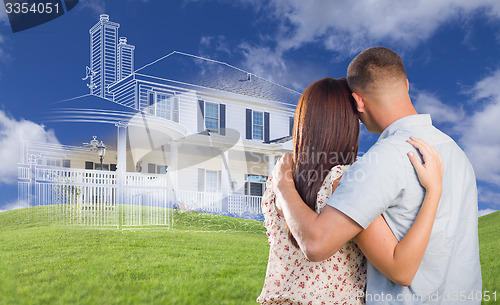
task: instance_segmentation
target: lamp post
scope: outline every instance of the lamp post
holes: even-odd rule
[[[101,141],[96,148],[97,148],[99,154],[100,160],[100,169],[103,170],[103,160],[105,153],[106,147],[103,142],[104,141]]]
[[[88,147],[91,152],[95,152],[97,151],[100,158],[100,169],[103,170],[103,160],[107,146],[101,140],[100,143],[97,139],[97,136],[93,136],[93,139],[88,143],[83,143],[84,145],[84,147]]]

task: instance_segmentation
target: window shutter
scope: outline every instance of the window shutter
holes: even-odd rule
[[[205,130],[204,121],[204,101],[202,100],[198,100],[198,122],[197,126],[198,128],[198,132],[201,132]]]
[[[175,122],[179,123],[179,97],[175,96],[173,98],[173,109],[172,120]]]
[[[204,192],[205,190],[205,170],[200,168],[198,170],[198,191],[200,192]]]
[[[246,139],[252,139],[252,110],[250,109],[246,109]]]
[[[270,113],[268,112],[264,112],[264,142],[269,142],[270,140]]]
[[[294,117],[289,117],[289,135],[292,136],[293,134],[293,133]]]
[[[226,105],[224,104],[220,104],[219,107],[219,117],[220,117],[219,121],[219,125],[220,135],[224,136],[225,134],[226,136]]]

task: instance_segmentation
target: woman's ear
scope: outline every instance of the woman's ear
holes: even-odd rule
[[[365,112],[365,105],[363,97],[357,93],[353,92],[352,95],[356,102],[358,112],[362,113]]]

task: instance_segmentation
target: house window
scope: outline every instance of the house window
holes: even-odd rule
[[[90,161],[86,161],[85,164],[85,168],[86,170],[90,170],[94,169],[94,163]]]
[[[264,127],[263,112],[259,112],[255,111],[253,112],[252,127],[252,131],[253,139],[262,140],[263,140],[263,131]]]
[[[265,188],[265,184],[267,180],[267,176],[256,175],[252,175],[248,174],[250,175],[246,175],[245,189],[245,193],[246,195],[257,196],[261,196],[264,194]]]
[[[109,164],[103,164],[102,168],[101,169],[101,164],[99,163],[94,163],[94,169],[97,170],[103,170],[108,171],[109,169]]]
[[[148,163],[148,173],[155,174],[166,174],[167,172],[167,166],[158,165],[153,163]]]
[[[246,139],[251,140],[262,140],[267,143],[270,139],[270,112],[264,112],[254,111],[251,109],[246,109]]]
[[[72,167],[69,165],[71,164],[70,160],[65,159],[63,160],[62,161],[62,167],[68,168]]]
[[[211,171],[207,170],[205,173],[205,188],[206,192],[217,192],[217,182],[218,178],[217,175],[217,171]]]
[[[61,164],[60,160],[49,159],[48,161],[47,159],[47,166],[51,166],[60,167],[61,165]]]
[[[168,95],[159,93],[156,93],[156,101],[155,106],[156,110],[155,112],[156,116],[157,116],[170,120],[172,120],[172,97]]]
[[[205,105],[205,113],[206,111],[205,118],[205,129],[211,132],[218,132],[219,124],[219,106],[218,104],[206,102]]]
[[[149,91],[148,94],[148,108],[147,108],[149,113],[153,115],[155,115],[155,92],[151,91]]]
[[[211,133],[217,133],[221,136],[226,136],[226,105],[221,103],[221,104],[206,102],[200,99],[198,102],[197,128],[198,132],[203,133],[208,135]],[[206,130],[210,133],[205,133]]]
[[[149,91],[147,99],[148,99],[148,105],[149,113],[175,122],[179,122],[179,98],[172,93],[163,93],[159,92]]]

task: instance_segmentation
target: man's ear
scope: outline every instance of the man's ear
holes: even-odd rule
[[[406,81],[407,90],[409,93],[409,81],[407,78]]]
[[[363,97],[357,93],[353,92],[352,95],[356,102],[358,112],[362,113],[365,112],[365,105]]]

